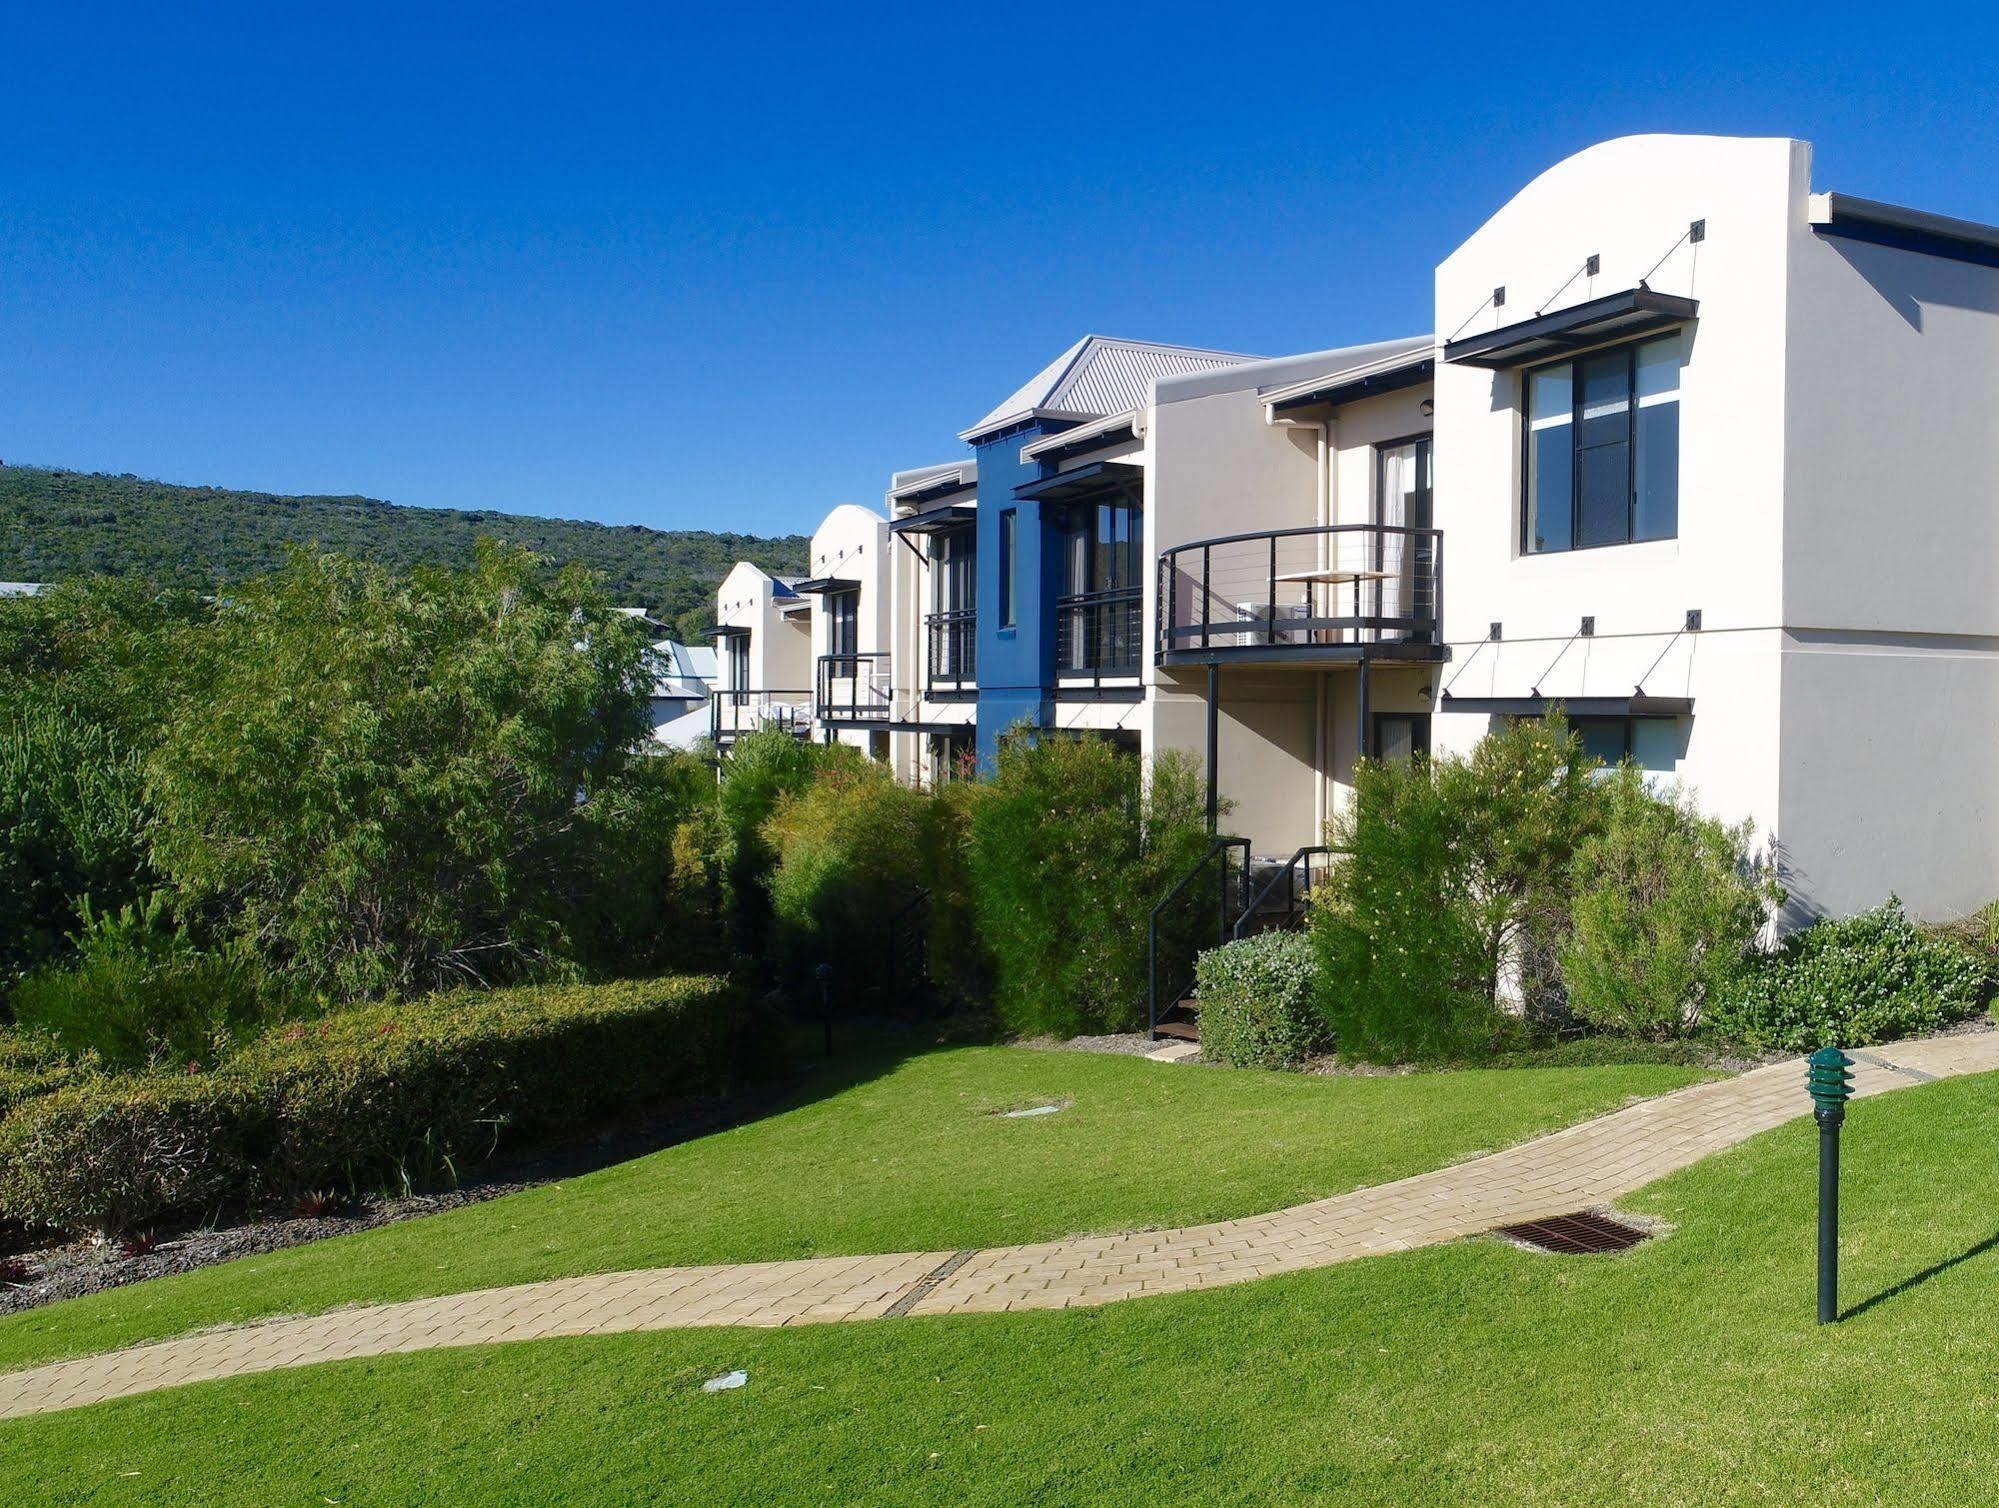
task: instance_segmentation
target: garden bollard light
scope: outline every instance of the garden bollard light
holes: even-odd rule
[[[825,1055],[829,1057],[833,1055],[832,1014],[830,995],[830,986],[832,971],[830,964],[822,962],[815,968],[815,976],[818,982],[821,1000],[824,1037]]]
[[[1818,1254],[1818,1323],[1825,1324],[1837,1321],[1837,1259],[1839,1134],[1845,1113],[1845,1103],[1851,1094],[1851,1059],[1836,1047],[1826,1046],[1813,1053],[1808,1060],[1807,1084],[1820,1134]]]

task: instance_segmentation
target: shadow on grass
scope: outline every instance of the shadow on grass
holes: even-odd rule
[[[1844,1320],[1855,1318],[1878,1306],[1896,1298],[1964,1263],[1999,1247],[1999,1232],[1996,1232],[1955,1255],[1935,1263],[1884,1289],[1841,1313],[1839,1319]]]

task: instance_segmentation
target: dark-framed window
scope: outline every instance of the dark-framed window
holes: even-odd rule
[[[1071,596],[1131,589],[1141,586],[1140,557],[1143,546],[1142,508],[1125,496],[1114,501],[1071,506],[1064,521],[1064,595]]]
[[[1431,716],[1427,714],[1376,713],[1373,718],[1373,758],[1386,763],[1401,763],[1418,756],[1427,757],[1430,752]]]
[[[1644,770],[1671,773],[1676,769],[1682,733],[1680,719],[1667,717],[1587,716],[1570,719],[1569,727],[1581,742],[1585,751],[1610,766],[1629,760]]]
[[[729,637],[728,644],[730,672],[730,689],[737,692],[750,691],[750,635],[738,634]]]
[[[858,617],[859,591],[840,591],[827,594],[824,599],[829,616],[828,653],[837,656],[852,656],[858,652]]]
[[[971,611],[976,605],[976,533],[970,528],[960,528],[932,536],[931,547],[932,612]]]
[[[1143,510],[1135,494],[1120,492],[1098,502],[1070,505],[1062,520],[1063,580],[1057,620],[1058,670],[1065,675],[1118,676],[1136,674],[1142,589]]]
[[[1521,549],[1536,554],[1677,537],[1678,518],[1679,388],[1684,338],[1678,332],[1662,338],[1620,346],[1525,371],[1522,411],[1524,451]]]
[[[1017,621],[1017,510],[1009,509],[1001,513],[999,520],[999,593],[1000,627],[1013,628]]]

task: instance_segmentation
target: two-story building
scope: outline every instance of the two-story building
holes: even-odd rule
[[[1999,291],[1999,229],[1813,190],[1811,146],[1795,140],[1642,135],[1603,143],[1555,165],[1516,195],[1437,268],[1436,521],[1451,551],[1435,741],[1463,750],[1499,719],[1563,705],[1592,750],[1678,777],[1715,816],[1754,821],[1792,898],[1792,920],[1865,908],[1894,890],[1921,915],[1957,915],[1999,894]]]
[[[791,580],[774,575],[749,562],[737,562],[718,588],[716,622],[717,675],[710,704],[710,738],[718,750],[726,750],[739,735],[772,725],[805,735],[811,728],[813,698],[812,673],[811,599],[796,591]]]
[[[816,631],[823,725],[891,757],[901,779],[934,782],[1017,726],[1107,737],[1138,750],[1188,750],[1256,854],[1280,858],[1321,841],[1361,759],[1466,749],[1499,721],[1562,708],[1592,751],[1682,781],[1708,813],[1753,825],[1793,899],[1790,920],[1863,908],[1896,890],[1917,914],[1956,915],[1999,894],[1999,314],[1999,229],[1812,189],[1810,146],[1798,141],[1652,136],[1603,143],[1554,166],[1505,204],[1434,272],[1435,333],[1276,359],[1088,336],[962,434],[974,458],[895,474],[884,520],[856,508],[815,551],[810,593],[849,592],[857,628],[837,643]]]

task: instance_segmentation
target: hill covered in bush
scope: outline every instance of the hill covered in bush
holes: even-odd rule
[[[141,576],[169,585],[204,590],[276,569],[289,545],[310,545],[400,571],[417,564],[468,565],[479,537],[494,537],[565,564],[575,562],[602,573],[613,601],[650,607],[687,637],[712,620],[714,589],[735,561],[747,559],[778,573],[803,571],[808,541],[798,534],[774,538],[703,531],[667,531],[480,510],[410,507],[361,496],[291,496],[157,482],[131,476],[0,466],[0,579],[53,582],[83,575]]]

